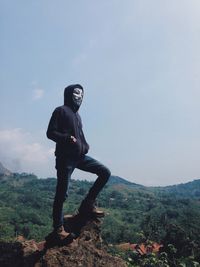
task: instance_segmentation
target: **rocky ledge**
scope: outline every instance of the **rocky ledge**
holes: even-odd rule
[[[98,267],[102,266],[117,267],[125,267],[126,263],[122,259],[113,256],[107,253],[106,248],[102,241],[100,233],[100,221],[95,221],[91,220],[86,223],[82,228],[78,237],[71,242],[70,244],[62,246],[56,246],[50,247],[46,245],[45,241],[37,243],[33,240],[25,240],[22,238],[18,238],[18,240],[14,242],[0,242],[0,266],[5,267],[20,267],[24,266],[25,267],[62,267],[60,266],[73,267],[79,266],[88,267]]]

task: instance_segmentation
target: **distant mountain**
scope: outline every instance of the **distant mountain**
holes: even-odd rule
[[[141,189],[149,192],[153,192],[161,196],[164,194],[165,195],[169,195],[174,196],[177,198],[191,198],[200,199],[200,179],[199,179],[185,183],[180,183],[182,184],[168,186],[152,187],[148,187],[128,181],[125,179],[118,176],[111,176],[107,184],[110,186],[118,185],[122,185],[126,186],[130,188]]]
[[[161,194],[165,193],[169,194],[174,195],[179,198],[200,198],[200,179],[196,179],[196,180],[189,182],[176,185],[161,187],[154,187],[154,191],[155,190]]]
[[[109,178],[108,185],[112,185],[121,184],[131,187],[142,187],[144,186],[139,184],[133,183],[125,179],[118,176],[112,176]]]
[[[1,162],[0,163],[0,176],[11,176],[12,174],[12,172],[5,168]]]

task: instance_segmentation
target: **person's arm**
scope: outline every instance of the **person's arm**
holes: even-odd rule
[[[48,126],[47,133],[46,132],[47,137],[57,143],[65,143],[71,140],[71,135],[69,134],[59,132],[59,119],[61,119],[61,115],[59,110],[57,109],[55,109],[52,115]]]

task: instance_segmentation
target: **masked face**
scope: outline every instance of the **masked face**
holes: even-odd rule
[[[74,88],[72,96],[73,102],[78,106],[80,106],[82,102],[83,98],[83,90],[79,88]]]

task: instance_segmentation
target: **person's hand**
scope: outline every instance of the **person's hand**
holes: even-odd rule
[[[76,143],[77,141],[77,139],[73,136],[71,136],[70,139],[72,143]]]

